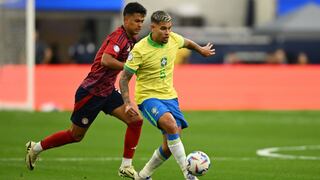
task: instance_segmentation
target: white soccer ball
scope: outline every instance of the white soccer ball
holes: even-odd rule
[[[202,176],[207,173],[208,170],[210,166],[210,160],[208,156],[204,152],[200,151],[194,151],[188,155],[186,159],[187,163],[187,168],[188,172],[195,176]]]

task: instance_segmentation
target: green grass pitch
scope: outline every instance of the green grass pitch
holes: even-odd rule
[[[199,178],[205,180],[312,180],[320,179],[320,111],[192,111],[183,113],[191,126],[183,131],[182,138],[187,153],[197,149],[205,152],[211,157],[211,168],[206,175]],[[112,117],[100,114],[89,130],[82,142],[46,151],[41,154],[41,161],[38,162],[34,171],[28,171],[24,164],[25,148],[25,143],[30,140],[40,140],[47,135],[66,128],[70,126],[69,116],[71,112],[58,112],[42,113],[38,112],[0,111],[0,180],[77,180],[81,179],[96,180],[116,180],[121,178],[117,176],[117,172],[122,154],[125,125]],[[141,137],[134,161],[134,165],[137,170],[141,169],[153,152],[161,143],[161,135],[158,130],[145,120]],[[183,175],[172,157],[158,169],[152,177],[156,180],[176,180],[183,179]],[[315,158],[310,160],[306,159],[285,159],[261,157],[255,153],[259,149],[274,147],[296,147],[305,146],[305,150],[285,150],[276,152],[285,155],[291,155],[295,157],[305,156]]]

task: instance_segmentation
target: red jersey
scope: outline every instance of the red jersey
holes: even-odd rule
[[[111,55],[116,59],[122,62],[126,61],[129,53],[132,48],[136,42],[135,38],[130,39],[127,35],[125,30],[122,25],[113,32],[107,36],[99,50],[96,55],[90,71],[86,78],[85,78],[80,86],[87,90],[92,94],[97,96],[101,96],[105,97],[109,95],[113,90],[115,88],[114,85],[117,76],[121,70],[109,69],[101,64],[102,56],[104,52]]]

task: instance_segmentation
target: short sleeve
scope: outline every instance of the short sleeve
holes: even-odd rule
[[[176,33],[172,32],[171,32],[173,37],[176,41],[178,43],[178,47],[181,48],[184,46],[184,37]]]
[[[121,48],[118,44],[111,40],[110,39],[107,43],[107,45],[105,49],[104,48],[104,53],[110,54],[111,55],[115,58],[117,59],[119,54],[121,50]]]
[[[135,48],[134,47],[130,53],[129,52],[128,58],[124,66],[124,69],[132,73],[136,73],[138,69],[142,62],[142,57],[140,52]]]

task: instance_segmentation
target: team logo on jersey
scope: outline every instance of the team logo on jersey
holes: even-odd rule
[[[167,58],[165,57],[164,56],[161,60],[161,67],[163,67],[167,65]]]
[[[166,77],[166,69],[167,61],[167,57],[164,57],[162,58],[160,63],[161,63],[160,78],[163,79]]]
[[[159,113],[156,107],[154,107],[151,109],[151,113],[155,115],[155,116]]]
[[[128,54],[128,56],[127,60],[130,61],[133,59],[133,56],[131,52]]]
[[[82,123],[82,124],[86,125],[86,124],[90,123],[89,122],[88,118],[84,117],[84,119],[83,117],[81,121]]]
[[[120,51],[120,47],[118,45],[114,45],[114,48],[113,46],[114,51],[118,53]]]

